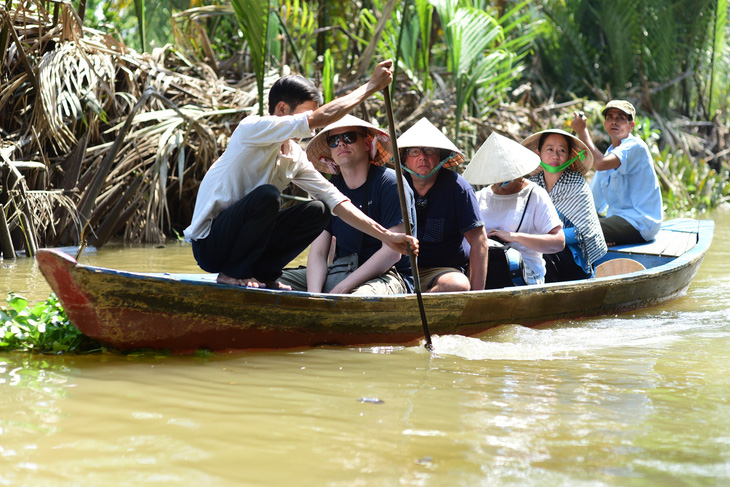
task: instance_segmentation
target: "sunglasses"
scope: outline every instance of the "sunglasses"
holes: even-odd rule
[[[334,148],[338,146],[341,140],[347,145],[355,143],[358,136],[364,137],[364,135],[356,131],[350,131],[339,134],[326,137],[327,144],[330,148]]]
[[[406,155],[410,157],[417,157],[423,152],[424,155],[429,156],[439,153],[440,149],[431,147],[414,147],[405,149]]]

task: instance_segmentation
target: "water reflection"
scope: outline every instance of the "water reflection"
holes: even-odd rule
[[[730,241],[730,218],[720,216],[714,245],[687,296],[657,308],[591,320],[562,322],[535,329],[513,326],[501,327],[477,338],[434,336],[436,354],[419,347],[324,348],[266,353],[218,354],[209,358],[106,355],[41,357],[15,354],[0,357],[0,485],[288,485],[469,486],[724,485],[730,481],[730,359],[727,352],[730,341],[730,251],[720,243]],[[156,265],[141,255],[120,250],[117,263],[142,267]],[[186,248],[168,248],[174,262],[193,266]]]

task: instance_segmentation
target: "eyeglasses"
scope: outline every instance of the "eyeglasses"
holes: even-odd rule
[[[330,148],[334,148],[338,146],[341,140],[347,145],[355,143],[358,136],[362,136],[364,135],[356,131],[350,131],[339,134],[326,137],[326,140],[327,143]]]
[[[405,149],[405,151],[407,156],[412,157],[417,157],[423,152],[425,156],[430,156],[438,153],[441,149],[430,147],[413,147]]]

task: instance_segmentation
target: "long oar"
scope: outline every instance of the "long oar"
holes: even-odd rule
[[[401,211],[404,222],[405,229],[405,233],[411,235],[410,216],[406,200],[399,150],[397,146],[395,126],[391,102],[389,87],[387,85],[383,91],[389,128],[390,137],[392,145],[393,154]],[[426,342],[425,347],[429,350],[433,349],[430,332],[424,307],[416,258],[410,247],[408,252],[411,264],[414,281],[414,285],[420,312]]]

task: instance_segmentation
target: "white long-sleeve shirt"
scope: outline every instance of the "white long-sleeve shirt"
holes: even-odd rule
[[[209,169],[200,185],[191,225],[183,231],[187,241],[202,239],[208,236],[213,220],[224,210],[245,196],[254,189],[264,184],[272,184],[282,191],[291,182],[314,197],[323,201],[331,211],[339,204],[349,200],[317,171],[308,159],[303,149],[291,139],[310,137],[313,133],[308,124],[309,111],[289,116],[248,116],[241,121],[233,134],[226,150]]]

